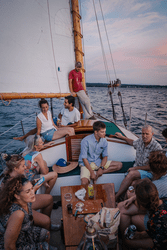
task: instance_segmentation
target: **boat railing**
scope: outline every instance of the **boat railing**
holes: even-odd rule
[[[34,112],[32,114],[27,117],[26,117],[18,122],[10,128],[9,129],[5,131],[0,134],[0,137],[8,132],[12,130],[17,126],[20,124],[21,124],[22,130],[24,135],[23,121],[24,121],[35,115],[38,113]],[[0,149],[0,153],[2,153],[2,150],[8,146],[8,145],[13,143],[14,142],[16,141],[14,140],[11,141],[1,148]]]

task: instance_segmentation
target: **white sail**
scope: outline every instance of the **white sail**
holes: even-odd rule
[[[74,68],[75,59],[71,17],[70,8],[70,4],[68,0],[13,0],[0,0],[0,66],[0,93],[7,93],[11,92],[22,93],[69,93],[68,82],[68,74],[70,70]]]

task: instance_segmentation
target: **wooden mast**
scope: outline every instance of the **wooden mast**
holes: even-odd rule
[[[71,0],[72,9],[73,25],[74,38],[75,50],[75,56],[76,62],[79,61],[82,63],[82,76],[84,89],[86,90],[85,76],[85,72],[83,58],[84,54],[82,48],[82,39],[83,37],[81,33],[81,27],[80,23],[81,17],[79,13],[79,4],[78,0]]]

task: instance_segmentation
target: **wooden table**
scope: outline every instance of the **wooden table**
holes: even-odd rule
[[[62,208],[63,220],[64,238],[65,242],[66,250],[75,250],[77,246],[78,246],[85,231],[85,227],[86,223],[84,221],[84,217],[81,218],[77,216],[76,220],[75,218],[72,214],[68,214],[67,207],[68,202],[65,200],[64,196],[67,192],[72,194],[72,198],[70,202],[71,203],[76,202],[74,201],[79,201],[75,196],[75,192],[84,187],[87,191],[87,186],[77,185],[79,186],[69,186],[61,187],[61,196]],[[113,183],[109,183],[107,184],[94,184],[94,198],[92,199],[102,199],[105,207],[114,208],[115,206],[115,196],[114,185]],[[85,200],[88,200],[88,192],[86,192]]]

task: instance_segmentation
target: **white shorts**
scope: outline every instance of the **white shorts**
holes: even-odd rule
[[[80,173],[80,178],[82,179],[83,178],[87,178],[90,182],[90,171],[84,166],[80,165],[80,170],[81,168]],[[95,173],[99,168],[93,161],[90,165],[93,171],[94,169]],[[107,162],[104,167],[106,169],[108,169],[112,161],[107,161]]]

